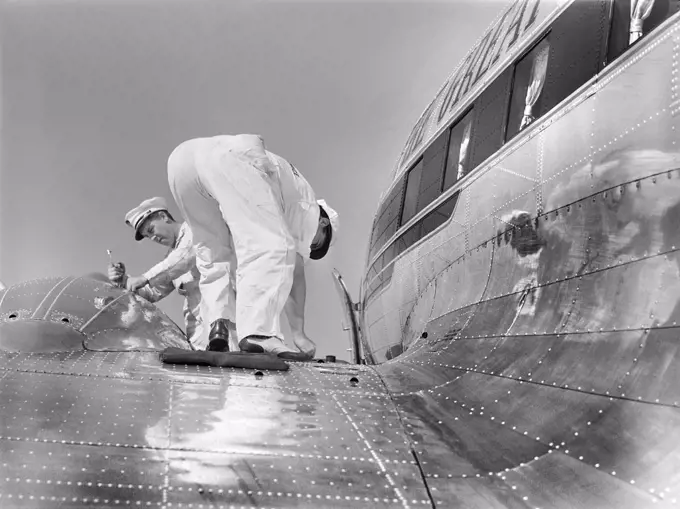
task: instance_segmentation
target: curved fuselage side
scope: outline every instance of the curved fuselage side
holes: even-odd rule
[[[390,360],[383,353],[399,344],[405,350],[425,332],[432,332],[427,324],[444,315],[461,310],[535,280],[534,274],[548,269],[562,271],[566,274],[581,273],[589,239],[579,246],[583,228],[598,232],[597,236],[611,238],[611,227],[624,228],[631,221],[582,225],[571,212],[584,209],[587,199],[596,204],[604,196],[618,204],[627,187],[642,193],[646,181],[657,183],[663,172],[665,188],[675,184],[673,170],[680,168],[680,153],[676,135],[678,91],[675,79],[676,60],[675,37],[680,21],[676,17],[668,26],[645,39],[584,85],[566,101],[496,152],[464,179],[438,197],[415,218],[415,222],[452,198],[455,206],[450,218],[436,230],[402,250],[381,272],[390,272],[389,282],[372,295],[369,288],[378,278],[367,273],[362,282],[362,320],[370,347],[378,361]],[[550,249],[523,247],[536,234],[544,244],[557,231],[573,246],[545,268],[540,264]],[[598,259],[617,264],[628,262],[625,246],[619,241],[605,253],[599,250]],[[674,207],[673,199],[661,200],[657,197],[657,206],[664,210],[646,209],[645,230]],[[514,275],[515,266],[498,257],[506,245],[517,255],[524,275]],[[413,221],[396,233],[377,254],[387,253]],[[645,236],[626,230],[623,234],[637,240]],[[552,226],[557,221],[565,226]]]
[[[680,398],[676,395],[680,380],[680,174],[678,67],[680,61],[680,22],[676,16],[642,40],[438,198],[426,211],[457,195],[452,217],[436,230],[405,249],[391,262],[387,284],[372,286],[374,273],[363,280],[362,325],[381,372],[412,429],[425,474],[440,498],[465,507],[465,494],[484,499],[490,507],[642,507],[680,501]],[[447,442],[446,453],[435,451],[432,445],[442,439]]]

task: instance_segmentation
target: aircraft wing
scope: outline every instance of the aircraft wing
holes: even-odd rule
[[[162,364],[158,352],[165,346],[188,346],[176,328],[160,311],[128,293],[107,285],[102,278],[53,278],[9,287],[0,298],[0,507],[165,507],[169,508],[242,507],[431,507],[430,499],[399,412],[377,372],[371,367],[334,364],[291,363],[289,372],[264,371]]]
[[[562,348],[555,337],[512,338],[490,337],[454,341],[424,338],[397,359],[375,366],[338,364],[290,363],[289,371],[263,371],[161,363],[158,353],[168,346],[191,349],[178,327],[153,305],[106,283],[103,277],[34,280],[0,291],[0,507],[154,507],[187,509],[299,507],[396,508],[619,508],[676,507],[679,498],[677,440],[679,426],[677,406],[645,397],[603,394],[598,385],[614,375],[594,349],[591,357],[575,356],[569,371],[558,371],[548,361],[553,348]],[[533,373],[515,372],[527,355],[546,359],[544,371]],[[610,339],[623,345],[640,340],[638,331],[620,331]],[[572,386],[572,381],[586,377],[593,387]],[[561,383],[545,384],[547,374],[564,377]]]
[[[0,439],[0,507],[79,507],[93,504],[114,507],[243,507],[431,507],[430,501],[396,407],[377,374],[371,368],[320,364],[292,364],[288,372],[266,372],[256,377],[253,370],[160,364],[157,352],[95,352],[83,351],[75,353],[0,353],[0,400],[2,404],[2,435]]]

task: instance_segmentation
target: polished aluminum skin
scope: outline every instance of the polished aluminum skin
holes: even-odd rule
[[[680,153],[678,144],[680,24],[673,18],[555,110],[539,120],[431,205],[461,193],[450,221],[396,258],[390,284],[361,303],[359,317],[342,287],[349,328],[363,333],[364,358],[380,365],[292,363],[289,372],[277,372],[161,364],[158,352],[167,347],[191,348],[175,324],[153,306],[107,283],[101,275],[29,281],[0,291],[0,507],[155,507],[172,508],[261,507],[616,508],[679,507],[680,495]]]
[[[456,193],[461,193],[450,221],[396,258],[389,285],[362,301],[362,325],[379,373],[393,396],[437,507],[522,508],[631,508],[680,506],[680,169],[678,70],[680,59],[680,23],[676,16],[580,89],[560,107],[540,119],[436,201],[432,207]]]
[[[35,280],[7,288],[0,295],[0,507],[157,507],[180,508],[223,507],[431,507],[431,502],[400,415],[381,378],[370,367],[333,364],[293,364],[287,373],[199,366],[162,365],[158,352],[167,346],[191,348],[175,324],[152,305],[95,277]]]

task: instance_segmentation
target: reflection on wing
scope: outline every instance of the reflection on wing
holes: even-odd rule
[[[159,351],[167,347],[191,348],[181,330],[164,314],[148,302],[132,293],[126,292],[110,284],[105,276],[99,274],[94,276],[57,278],[50,278],[31,281],[10,287],[0,294],[0,349],[11,351],[44,351],[89,350],[108,351]]]
[[[9,288],[0,298],[0,399],[3,408],[0,432],[0,506],[5,507],[107,506],[214,507],[430,507],[430,499],[395,405],[377,373],[368,366],[339,367],[332,364],[292,363],[289,371],[266,372],[257,377],[253,370],[161,364],[157,350],[180,343],[166,319],[160,311],[145,307],[131,295],[87,277],[32,281]],[[23,343],[11,335],[29,324],[60,327],[67,339],[47,347],[46,343],[58,336],[40,335],[41,341]],[[61,316],[71,316],[72,323],[61,323]]]

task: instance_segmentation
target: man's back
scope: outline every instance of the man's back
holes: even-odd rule
[[[296,243],[296,249],[304,258],[309,258],[310,246],[318,228],[319,210],[314,191],[311,186],[301,173],[290,163],[286,159],[267,151],[267,155],[277,171],[277,176],[281,191],[285,217],[291,233]]]
[[[305,259],[309,257],[310,246],[318,227],[319,209],[313,189],[301,173],[284,158],[266,150],[261,136],[252,134],[240,134],[236,135],[222,135],[190,139],[179,145],[171,155],[170,159],[180,156],[191,159],[196,166],[207,165],[217,157],[220,151],[226,151],[238,159],[270,175],[272,186],[281,197],[281,202],[287,224],[296,244],[296,249]],[[229,167],[223,170],[229,172]]]

